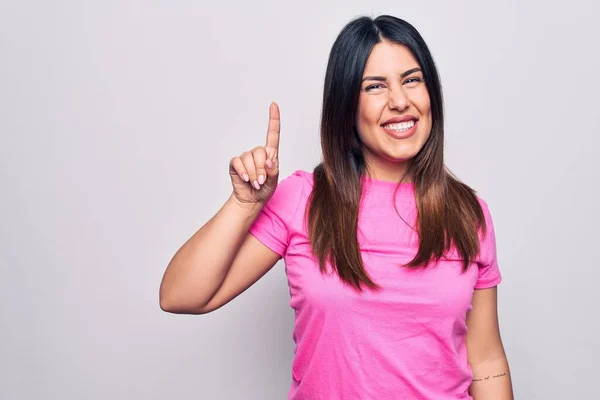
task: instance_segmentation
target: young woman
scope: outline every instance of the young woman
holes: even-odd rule
[[[266,144],[231,159],[229,171],[234,191],[220,211],[183,245],[167,267],[160,289],[161,309],[175,313],[203,314],[216,310],[246,290],[283,256],[295,315],[294,338],[296,345],[289,399],[477,399],[512,399],[510,371],[499,333],[496,287],[502,278],[497,263],[493,223],[486,203],[445,168],[443,158],[444,139],[442,93],[434,61],[420,34],[408,22],[387,15],[374,19],[363,17],[351,21],[340,33],[331,50],[324,87],[321,133],[323,160],[311,173],[298,170],[278,184],[279,108],[272,103]]]

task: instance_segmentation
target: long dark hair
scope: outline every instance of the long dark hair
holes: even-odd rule
[[[439,260],[453,244],[456,248],[466,270],[479,251],[478,229],[485,231],[485,217],[474,190],[458,180],[445,166],[443,157],[444,131],[442,90],[436,66],[428,48],[418,31],[408,22],[392,16],[380,16],[376,18],[360,17],[347,24],[334,42],[329,58],[324,85],[321,127],[321,143],[323,160],[314,170],[314,187],[308,204],[308,227],[312,248],[319,261],[321,270],[325,272],[325,265],[328,260],[342,280],[359,290],[365,285],[373,289],[379,289],[364,270],[357,237],[359,206],[362,191],[361,178],[367,171],[361,141],[356,131],[355,123],[361,80],[367,60],[374,46],[384,40],[404,45],[411,51],[421,68],[430,98],[432,125],[431,134],[423,147],[411,162],[410,171],[414,183],[417,208],[417,224],[415,228],[419,234],[419,248],[413,260],[405,266],[411,268],[426,267],[432,259]]]

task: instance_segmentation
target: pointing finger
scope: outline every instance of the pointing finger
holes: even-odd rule
[[[279,148],[280,128],[280,114],[278,106],[275,102],[272,102],[270,106],[269,113],[269,119],[267,135],[266,142],[266,146],[269,159],[275,158]]]

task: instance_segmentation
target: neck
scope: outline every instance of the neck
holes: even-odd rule
[[[394,162],[379,158],[374,160],[366,157],[365,159],[367,172],[365,173],[372,179],[383,181],[400,182],[409,183],[407,182],[412,182],[412,176],[409,171],[411,164],[410,160],[399,162]]]

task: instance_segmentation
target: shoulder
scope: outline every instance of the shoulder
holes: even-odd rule
[[[306,183],[312,185],[313,181],[313,173],[303,170],[298,169],[283,179],[280,183],[287,182],[293,182],[287,185],[300,185]]]
[[[492,216],[488,202],[479,195],[476,195],[476,198],[481,206],[482,212],[484,216],[486,227],[489,229],[493,229],[493,225]]]
[[[294,172],[282,179],[281,178],[273,195],[269,200],[266,207],[290,218],[295,215],[300,205],[305,204],[312,190],[313,180],[313,173],[302,170],[295,170]]]
[[[307,189],[311,189],[313,185],[313,176],[312,172],[308,172],[303,170],[296,170],[286,177],[280,180],[276,190],[276,195],[281,196],[290,196],[288,195],[298,196],[305,193]]]
[[[489,209],[487,201],[484,199],[478,194],[475,195],[475,196],[482,208],[483,211],[484,209],[484,212],[489,212]]]
[[[486,253],[495,254],[496,240],[495,224],[494,224],[491,212],[489,207],[488,202],[479,196],[476,196],[478,201],[481,206],[484,218],[485,225],[479,231],[481,249],[485,256]]]

